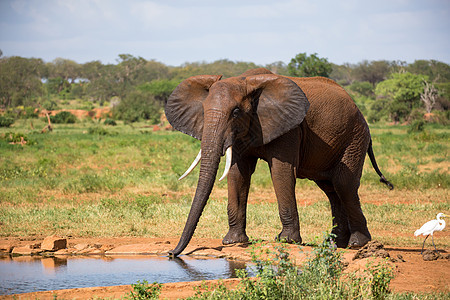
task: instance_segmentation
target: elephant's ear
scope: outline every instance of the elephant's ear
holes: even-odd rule
[[[247,93],[253,97],[253,105],[256,110],[257,126],[261,128],[251,130],[252,133],[259,132],[263,137],[256,137],[256,140],[260,140],[264,144],[266,144],[296,127],[302,122],[309,108],[309,102],[304,93],[298,85],[288,78],[276,75],[265,74],[247,77]]]
[[[219,75],[200,75],[191,77],[185,80],[178,85],[169,97],[165,106],[165,113],[168,120],[173,127],[178,130],[200,140],[202,139],[203,125],[203,106],[202,104],[208,95],[210,86],[219,80],[223,76]]]

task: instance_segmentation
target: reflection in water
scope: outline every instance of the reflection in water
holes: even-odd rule
[[[185,270],[187,275],[193,278],[199,278],[195,280],[202,280],[207,279],[202,277],[207,277],[207,272],[205,275],[204,270],[198,269],[190,265],[182,259],[180,257],[176,257],[174,258],[170,258],[170,260],[175,262],[184,270]],[[244,262],[240,262],[231,260],[227,260],[227,272],[223,272],[229,276],[226,278],[237,278],[236,269],[244,269],[246,268],[246,264]]]
[[[145,256],[110,256],[88,257],[69,257],[65,258],[55,257],[23,257],[0,257],[0,295],[50,290],[99,286],[127,285],[144,280],[161,283],[230,278],[236,277],[236,269],[246,269],[246,263],[222,259],[198,259],[186,256],[182,259],[178,257],[174,259],[167,259],[167,257]]]
[[[41,259],[41,262],[44,269],[44,272],[50,274],[55,274],[59,269],[67,267],[67,258],[49,257]]]

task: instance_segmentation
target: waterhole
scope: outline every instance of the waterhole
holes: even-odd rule
[[[150,283],[154,282],[163,283],[232,278],[236,277],[236,269],[247,269],[246,263],[224,259],[195,258],[184,256],[182,258],[170,259],[166,257],[138,256],[113,256],[91,257],[70,257],[66,258],[54,257],[8,257],[0,257],[0,295],[75,288],[103,286],[126,285],[146,280]]]

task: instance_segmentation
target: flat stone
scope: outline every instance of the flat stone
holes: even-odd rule
[[[70,255],[74,252],[70,250],[74,250],[72,249],[61,249],[59,250],[54,252],[54,255]]]
[[[74,247],[77,251],[81,251],[89,247],[89,245],[87,244],[76,244]]]
[[[7,253],[11,253],[15,246],[13,243],[9,242],[2,242],[4,243],[0,243],[0,252]]]
[[[41,245],[41,250],[48,251],[58,251],[58,250],[67,248],[67,239],[58,237],[56,236],[50,236],[45,238]]]
[[[27,246],[18,247],[14,247],[14,248],[11,253],[17,255],[31,255],[36,254],[42,251],[38,250],[40,249],[35,249],[30,246],[31,245],[25,245]]]
[[[105,252],[105,254],[109,255],[128,254],[134,254],[132,255],[141,254],[154,254],[154,250],[152,245],[146,244],[133,244],[131,245],[122,245]]]

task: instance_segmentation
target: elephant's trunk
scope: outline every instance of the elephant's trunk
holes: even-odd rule
[[[212,118],[214,126],[208,126],[205,117],[205,122],[201,148],[202,155],[198,182],[195,195],[192,204],[183,232],[181,237],[175,249],[168,252],[170,257],[177,257],[186,247],[190,241],[193,235],[204,208],[211,193],[215,180],[223,149],[223,132],[219,132],[218,127],[224,121],[222,120],[223,114],[215,112]]]

